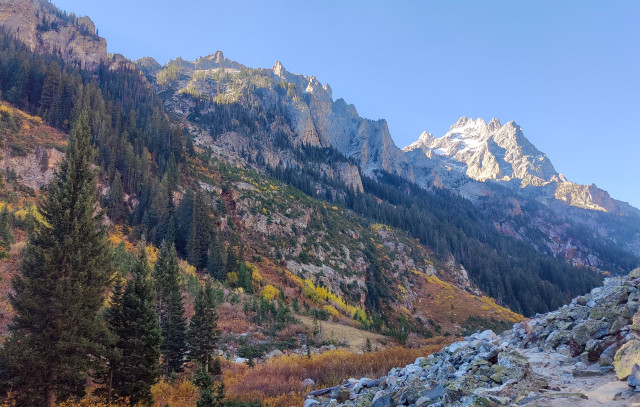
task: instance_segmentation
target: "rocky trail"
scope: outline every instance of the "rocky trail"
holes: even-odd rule
[[[386,377],[373,380],[368,378],[350,379],[339,386],[311,392],[304,407],[373,406],[498,406],[502,405],[533,406],[640,406],[640,338],[640,313],[638,309],[640,298],[640,267],[625,277],[607,278],[603,287],[594,288],[588,295],[577,297],[569,304],[553,312],[541,315],[516,324],[509,330],[498,336],[491,331],[477,333],[444,348],[439,353],[419,358],[413,364],[391,370]]]

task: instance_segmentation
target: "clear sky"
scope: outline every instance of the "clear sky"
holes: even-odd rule
[[[460,116],[498,118],[504,123],[513,120],[520,124],[529,140],[549,156],[557,170],[574,182],[593,183],[610,192],[613,197],[640,206],[640,1],[539,1],[442,1],[246,0],[213,1],[209,0],[108,0],[52,0],[55,5],[67,11],[92,17],[110,50],[134,59],[150,55],[162,63],[179,56],[190,60],[222,50],[227,57],[251,67],[271,67],[277,59],[291,72],[316,76],[322,83],[329,82],[336,98],[341,97],[356,106],[361,116],[373,119],[387,118],[393,139],[400,148],[414,141],[424,129],[441,137]]]

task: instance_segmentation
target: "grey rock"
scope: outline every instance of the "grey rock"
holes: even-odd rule
[[[311,399],[306,399],[303,407],[308,407],[319,406],[320,404],[317,400]]]
[[[631,370],[631,372],[628,378],[627,379],[627,384],[631,387],[635,389],[640,390],[640,367],[638,364],[634,364],[634,365]]]
[[[391,396],[388,394],[384,394],[378,397],[377,395],[374,399],[372,405],[371,403],[371,407],[384,407],[391,406],[392,404]]]

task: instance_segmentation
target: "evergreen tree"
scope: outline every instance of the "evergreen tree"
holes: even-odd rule
[[[4,257],[8,256],[10,247],[14,240],[14,237],[11,228],[12,224],[11,217],[7,205],[4,205],[0,213],[0,259]]]
[[[211,284],[211,280],[207,278],[204,286],[199,291],[194,304],[195,312],[190,322],[188,334],[189,358],[197,362],[208,372],[210,358],[216,347],[219,336],[219,332],[217,328],[218,313],[215,303],[213,288]]]
[[[113,390],[119,397],[128,397],[133,404],[140,403],[144,405],[151,405],[153,400],[150,390],[151,386],[157,381],[160,353],[161,336],[154,304],[155,297],[151,279],[151,269],[145,253],[145,245],[144,240],[140,245],[138,259],[132,272],[133,278],[127,282],[122,301],[122,323],[117,329],[118,340],[117,346],[122,353],[122,358],[113,375]]]
[[[167,376],[174,372],[182,372],[186,354],[186,334],[187,328],[179,276],[178,258],[174,245],[165,241],[161,246],[159,256],[154,268],[154,272],[156,284],[156,305],[162,337],[161,350],[163,362],[163,370]]]
[[[95,172],[92,166],[94,152],[91,146],[91,134],[86,113],[74,124],[65,157],[39,208],[44,221],[36,225],[25,249],[21,266],[22,273],[14,277],[13,286],[14,294],[9,298],[16,314],[11,325],[11,335],[5,347],[6,361],[6,376],[1,380],[10,385],[18,405],[40,405],[53,406],[57,401],[84,395],[86,378],[91,372],[92,361],[104,351],[103,341],[107,334],[99,314],[103,301],[103,295],[110,278],[112,263],[106,232],[102,224],[103,212],[97,211],[98,195]]]
[[[123,220],[126,215],[126,211],[123,204],[124,200],[124,193],[121,180],[121,175],[119,171],[115,169],[109,192],[108,209],[108,213],[110,218],[115,222]]]
[[[188,258],[190,263],[198,269],[201,270],[207,266],[208,256],[209,239],[211,230],[207,208],[203,192],[198,191],[195,196],[193,207],[191,226],[191,232],[188,244]]]
[[[225,399],[224,383],[220,381],[214,388],[214,381],[212,376],[204,368],[200,368],[196,373],[194,379],[194,383],[199,389],[200,397],[196,404],[197,407],[223,407],[225,404],[223,400]]]
[[[217,233],[213,233],[208,252],[208,260],[207,269],[212,277],[219,281],[223,281],[226,277],[225,251],[224,244]]]
[[[104,319],[110,335],[110,340],[105,353],[105,358],[99,366],[99,368],[96,382],[101,386],[96,393],[106,397],[107,400],[110,404],[114,398],[113,390],[114,388],[114,375],[118,370],[122,357],[122,351],[118,346],[118,334],[123,326],[123,319],[122,306],[126,279],[119,274],[116,275],[114,285],[111,293],[110,304],[106,309],[104,315]],[[121,382],[118,387],[122,387]]]

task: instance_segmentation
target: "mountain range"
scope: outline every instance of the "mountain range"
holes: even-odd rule
[[[221,51],[189,62],[178,57],[163,66],[149,56],[136,61],[106,53],[106,40],[98,36],[90,19],[62,12],[46,1],[23,0],[0,3],[0,22],[8,33],[24,43],[31,51],[55,57],[86,72],[97,72],[99,87],[109,89],[103,78],[121,75],[140,89],[128,102],[135,109],[141,93],[171,124],[179,127],[194,144],[198,162],[219,172],[214,183],[189,169],[190,180],[232,211],[235,221],[225,217],[218,222],[219,231],[227,233],[233,222],[243,224],[241,240],[258,254],[284,259],[287,268],[327,286],[365,306],[367,294],[374,290],[370,281],[374,254],[356,246],[346,251],[334,242],[327,242],[327,224],[318,235],[306,229],[314,222],[313,208],[303,205],[256,210],[266,199],[259,199],[257,185],[277,180],[342,211],[366,219],[355,222],[389,224],[374,233],[395,251],[404,289],[411,284],[410,271],[436,275],[473,294],[488,293],[514,308],[520,306],[524,293],[502,288],[505,279],[519,276],[505,264],[527,273],[525,265],[534,253],[546,262],[560,260],[585,273],[622,273],[637,266],[640,253],[640,211],[595,186],[572,183],[556,170],[548,157],[534,146],[515,122],[462,118],[441,138],[424,132],[417,141],[401,149],[394,143],[386,121],[362,118],[355,107],[342,99],[333,100],[332,88],[315,77],[290,73],[279,60],[270,68],[251,68],[226,58]],[[126,192],[126,208],[133,217],[145,202],[150,206],[157,188],[146,190],[131,186]],[[157,139],[164,130],[142,131],[158,172],[167,166],[168,157],[162,158],[153,146],[166,141]],[[131,169],[111,160],[108,146],[100,144],[106,168],[116,166],[127,183]],[[549,277],[551,266],[542,266],[538,276],[564,292],[576,288]],[[422,251],[430,262],[437,261],[440,266],[419,268],[409,258]],[[2,97],[17,105],[30,106],[13,93],[9,84]],[[180,206],[180,199],[191,187],[186,183],[174,192],[174,206]],[[223,174],[226,164],[244,173],[238,180]],[[516,245],[528,254],[510,256],[504,247]],[[288,248],[273,240],[292,236],[297,242]],[[145,219],[141,231],[150,234],[159,228]],[[290,211],[296,206],[305,216],[290,222]],[[346,269],[362,273],[354,280],[340,275]],[[396,243],[405,232],[413,240],[408,246]],[[109,195],[110,179],[102,178],[104,194]],[[498,277],[489,278],[492,268],[505,268]],[[24,176],[25,166],[14,166],[19,179]],[[64,131],[64,116],[52,125]],[[128,131],[134,151],[140,148],[133,144],[133,130]],[[357,288],[349,294],[348,284],[356,282]],[[125,98],[112,89],[109,97]],[[314,241],[324,241],[326,247],[315,247]],[[34,105],[34,113],[48,111]],[[541,310],[547,310],[555,304],[547,302]],[[133,120],[125,112],[121,120]],[[361,236],[351,228],[347,234]],[[535,308],[518,310],[530,314]],[[492,267],[483,261],[492,257]],[[375,284],[385,284],[378,276]],[[221,178],[228,184],[220,188]]]

